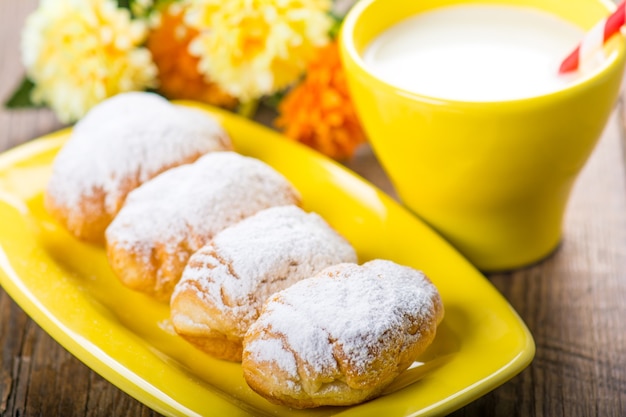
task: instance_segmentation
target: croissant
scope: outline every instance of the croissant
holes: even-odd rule
[[[128,193],[143,183],[169,168],[192,162],[207,152],[230,150],[232,146],[226,133],[213,118],[196,110],[175,106],[155,94],[134,92],[117,95],[95,106],[75,127],[68,142],[61,149],[54,160],[52,172],[45,194],[45,206],[49,213],[76,237],[89,242],[103,243],[105,230],[122,206]]]
[[[356,262],[357,258],[354,249],[317,214],[307,213],[294,205],[266,209],[218,233],[208,244],[192,255],[180,281],[175,288],[171,301],[171,312],[172,322],[177,333],[204,351],[218,358],[235,361],[241,361],[243,337],[251,324],[257,319],[263,304],[270,295],[316,273],[329,266],[344,262]]]
[[[444,313],[442,301],[436,288],[422,272],[389,261],[373,260],[361,266],[346,263],[330,267],[275,294],[268,299],[258,319],[249,329],[244,338],[242,364],[245,380],[251,388],[271,402],[295,408],[307,408],[325,405],[352,405],[375,397],[419,356],[433,340]]]
[[[263,209],[274,206],[300,204],[299,194],[285,178],[268,165],[256,159],[245,157],[233,152],[214,152],[203,156],[194,163],[171,169],[150,180],[130,193],[124,205],[106,231],[107,256],[113,270],[125,285],[133,289],[144,292],[163,301],[168,301],[175,286],[179,280],[190,256],[207,243],[220,231]]]

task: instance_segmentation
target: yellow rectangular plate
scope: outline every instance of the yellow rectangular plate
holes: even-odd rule
[[[356,247],[361,262],[376,258],[388,259],[423,270],[439,288],[447,312],[434,342],[416,365],[397,380],[388,394],[369,402],[351,407],[329,407],[299,411],[271,404],[250,390],[243,379],[240,365],[213,359],[196,350],[172,332],[168,319],[168,307],[123,287],[110,271],[103,248],[80,243],[56,224],[43,208],[43,191],[50,174],[52,159],[70,134],[67,130],[44,137],[0,155],[0,283],[18,304],[46,331],[70,352],[113,384],[160,413],[175,416],[232,416],[255,415],[292,416],[417,416],[449,413],[486,393],[514,376],[531,362],[535,349],[533,339],[525,325],[507,302],[477,270],[432,230],[383,193],[336,163],[262,126],[229,113],[191,103],[180,103],[200,108],[216,117],[231,135],[237,151],[263,160],[285,175],[302,192],[305,209],[318,212]]]

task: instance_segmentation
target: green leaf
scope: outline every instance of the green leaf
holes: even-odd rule
[[[119,0],[117,1],[119,9],[120,8],[125,8],[129,10],[129,11],[131,10],[132,2],[134,1],[130,0]]]
[[[252,99],[244,102],[240,102],[237,111],[238,114],[247,118],[252,119],[255,115],[258,109],[259,103],[259,99]]]
[[[272,108],[277,109],[277,108],[279,104],[287,94],[287,90],[283,90],[281,91],[275,92],[275,93],[269,96],[264,97],[263,100],[263,104],[267,105],[267,106]]]
[[[331,12],[330,11],[329,15],[333,21],[333,22],[329,31],[329,35],[331,39],[336,39],[340,31],[342,23],[343,23],[343,18]]]
[[[38,105],[32,102],[31,97],[31,93],[35,85],[31,80],[25,77],[22,81],[18,88],[14,91],[10,98],[5,102],[5,107],[14,109],[23,108],[30,108],[43,107],[40,105]]]
[[[119,8],[127,9],[130,13],[132,18],[137,19],[143,19],[148,18],[151,14],[164,7],[168,4],[176,2],[181,0],[153,0],[146,2],[140,2],[136,0],[117,0],[118,9]]]

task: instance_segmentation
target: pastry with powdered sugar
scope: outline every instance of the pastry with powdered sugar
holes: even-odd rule
[[[300,280],[311,277],[326,267],[340,263],[357,261],[356,253],[350,244],[315,213],[307,213],[294,205],[266,209],[217,234],[208,244],[192,255],[180,281],[176,287],[171,300],[171,319],[176,332],[202,350],[218,358],[235,361],[241,361],[243,337],[251,324],[257,319],[263,304],[270,295],[291,285]]]
[[[170,169],[140,186],[129,194],[124,205],[106,231],[107,255],[113,270],[125,285],[164,301],[168,301],[176,284],[179,280],[190,256],[207,243],[219,232],[253,214],[268,207],[300,204],[300,196],[297,190],[279,173],[262,161],[232,152],[214,152],[203,156],[194,163]]]
[[[68,142],[63,146],[54,160],[52,173],[45,195],[45,207],[62,225],[78,238],[92,242],[103,242],[105,230],[122,206],[128,193],[143,183],[167,169],[192,162],[208,152],[231,150],[232,146],[228,135],[212,117],[195,109],[175,106],[156,94],[137,92],[119,94],[104,101],[93,108],[75,127]]]
[[[425,275],[417,270],[388,261],[374,260],[360,266],[355,264],[342,264],[330,267],[311,278],[303,280],[271,296],[264,306],[261,314],[245,335],[242,365],[245,379],[250,387],[271,402],[297,408],[307,408],[325,405],[352,405],[375,397],[414,361],[432,342],[444,313],[443,305],[437,289]]]

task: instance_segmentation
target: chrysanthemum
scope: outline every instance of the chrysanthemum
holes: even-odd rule
[[[303,143],[335,159],[344,159],[352,156],[357,146],[364,142],[366,138],[356,114],[348,90],[344,71],[340,60],[336,41],[318,50],[315,59],[308,65],[306,78],[287,95],[281,102],[279,106],[279,118],[274,122],[276,126],[283,129],[286,136]]]
[[[237,100],[226,93],[214,83],[206,81],[204,76],[198,70],[199,58],[191,55],[188,50],[189,42],[198,35],[198,31],[186,25],[183,18],[185,8],[178,3],[172,3],[161,12],[158,20],[149,34],[146,46],[152,54],[155,63],[158,69],[159,92],[171,99],[187,99],[196,100],[223,107],[231,108],[236,105]]]
[[[329,41],[328,32],[333,22],[327,13],[331,5],[330,0],[189,0],[190,6],[186,20],[201,33],[191,45],[191,52],[200,57],[200,70],[228,92],[244,101],[270,94],[287,86],[300,77],[315,48],[325,45]]]
[[[75,121],[96,104],[109,97],[121,92],[144,89],[155,85],[156,69],[148,50],[140,46],[145,39],[147,31],[143,23],[131,20],[128,10],[118,8],[114,0],[43,0],[38,8],[27,20],[22,39],[22,56],[29,78],[36,84],[31,97],[34,102],[49,105],[63,122]]]

